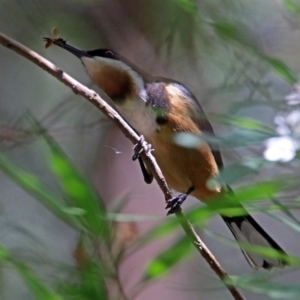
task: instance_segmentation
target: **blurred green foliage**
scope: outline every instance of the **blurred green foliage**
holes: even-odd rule
[[[29,1],[25,4],[7,0],[0,3],[0,25],[6,33],[48,57],[58,65],[86,84],[90,85],[79,63],[69,59],[65,54],[52,49],[43,53],[41,37],[49,34],[51,28],[56,25],[63,36],[80,48],[112,47],[151,72],[173,77],[185,83],[195,94],[207,112],[208,117],[221,132],[217,137],[178,134],[175,142],[186,147],[194,147],[205,141],[220,147],[228,160],[233,159],[210,184],[217,181],[234,185],[234,195],[227,199],[217,198],[208,206],[196,206],[186,210],[187,218],[220,243],[237,248],[235,242],[206,229],[206,224],[218,213],[240,215],[244,211],[231,206],[232,202],[242,202],[251,211],[260,212],[276,220],[284,226],[285,236],[291,235],[289,247],[296,253],[299,248],[294,241],[299,233],[299,157],[285,163],[267,161],[261,154],[265,139],[279,135],[274,128],[274,116],[296,110],[298,106],[288,107],[284,97],[298,81],[299,65],[299,25],[300,7],[297,1],[288,0],[282,1],[192,0],[146,1],[131,0],[123,1]],[[4,242],[0,249],[0,266],[5,274],[5,268],[15,269],[34,299],[134,299],[144,289],[172,273],[178,264],[195,252],[187,238],[181,235],[180,223],[174,217],[166,218],[157,215],[127,214],[121,212],[127,201],[126,197],[111,212],[86,175],[93,168],[97,157],[103,150],[103,137],[99,136],[106,130],[97,110],[70,95],[46,74],[19,58],[3,52],[3,58],[0,63],[3,72],[0,82],[1,95],[0,168],[7,176],[76,232],[78,241],[74,252],[75,262],[54,269],[50,277],[63,273],[55,279],[41,275],[40,266],[25,258]],[[291,267],[283,270],[266,273],[231,276],[235,285],[251,293],[249,298],[258,299],[258,294],[274,299],[299,299],[299,279],[291,272],[299,272],[299,258],[296,254],[290,257]],[[127,258],[159,240],[163,240],[174,234],[178,235],[168,246],[139,267],[143,272],[135,286],[128,290],[121,275],[121,266]],[[137,223],[153,220],[160,222],[142,236],[135,235],[134,227]],[[271,257],[278,257],[278,252],[251,246],[252,251]],[[35,116],[42,116],[28,123],[23,116],[28,109]],[[207,286],[193,275],[198,291],[207,290]],[[296,125],[289,135],[299,142],[299,133]],[[230,259],[231,254],[225,257],[225,250],[220,250],[224,262]],[[46,269],[52,262],[45,261]],[[33,249],[39,243],[33,240]],[[21,210],[26,210],[22,200]],[[283,280],[275,281],[282,274]],[[90,150],[83,155],[85,147]],[[211,290],[218,289],[212,284]],[[11,201],[20,196],[12,196]]]

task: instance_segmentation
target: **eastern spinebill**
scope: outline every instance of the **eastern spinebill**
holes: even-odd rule
[[[168,205],[171,209],[171,213],[182,203],[189,194],[204,202],[208,202],[212,198],[223,193],[228,193],[228,188],[216,185],[214,188],[208,187],[207,182],[210,178],[216,177],[223,166],[222,158],[219,150],[210,146],[207,142],[203,142],[196,148],[191,148],[180,146],[174,142],[174,135],[181,132],[194,134],[200,136],[204,133],[214,134],[212,127],[195,97],[184,85],[174,80],[148,74],[122,56],[110,49],[100,49],[88,51],[78,49],[68,44],[61,38],[56,39],[44,38],[48,46],[54,44],[70,52],[80,59],[92,81],[111,99],[119,112],[130,125],[151,144],[154,150],[153,154],[162,171],[169,186],[182,194],[174,198]],[[221,215],[237,241],[241,244],[255,245],[275,249],[282,254],[286,253],[247,212],[241,205],[237,204],[244,214],[237,216]],[[276,258],[271,258],[251,251],[246,248],[240,247],[250,266],[256,269],[261,268],[270,269],[274,267],[282,267],[289,262],[280,255]],[[152,178],[139,158],[146,182],[150,183]]]

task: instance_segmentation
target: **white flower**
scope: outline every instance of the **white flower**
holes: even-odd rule
[[[279,137],[275,137],[267,139],[265,143],[266,148],[264,152],[264,156],[266,160],[272,161],[276,161],[287,162],[291,160],[295,157],[296,152],[298,148],[298,145],[291,137],[287,136],[283,136]]]

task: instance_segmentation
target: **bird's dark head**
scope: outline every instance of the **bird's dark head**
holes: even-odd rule
[[[126,59],[114,51],[110,49],[82,50],[76,48],[66,43],[66,41],[62,39],[57,39],[50,42],[70,52],[80,59],[85,67],[87,72],[90,77],[96,84],[99,87],[114,101],[119,103],[125,100],[134,98],[140,95],[144,88],[144,82],[143,77],[139,69]],[[50,39],[45,38],[48,43]]]
[[[110,49],[98,49],[94,50],[86,51],[86,53],[92,57],[97,58],[95,57],[102,58],[103,58],[115,60],[120,60],[120,58],[118,54],[114,51]]]

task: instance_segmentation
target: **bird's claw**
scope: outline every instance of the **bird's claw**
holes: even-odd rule
[[[151,149],[151,144],[147,144],[143,135],[142,136],[141,134],[140,139],[135,145],[133,149],[134,149],[134,155],[132,156],[132,160],[134,161],[138,159],[143,151],[146,151],[146,153],[153,151],[152,147]],[[147,149],[148,150],[144,150],[144,145]]]
[[[166,215],[169,215],[175,213],[178,208],[181,207],[181,206],[186,199],[188,195],[186,194],[181,194],[167,201],[166,209],[170,208]]]

